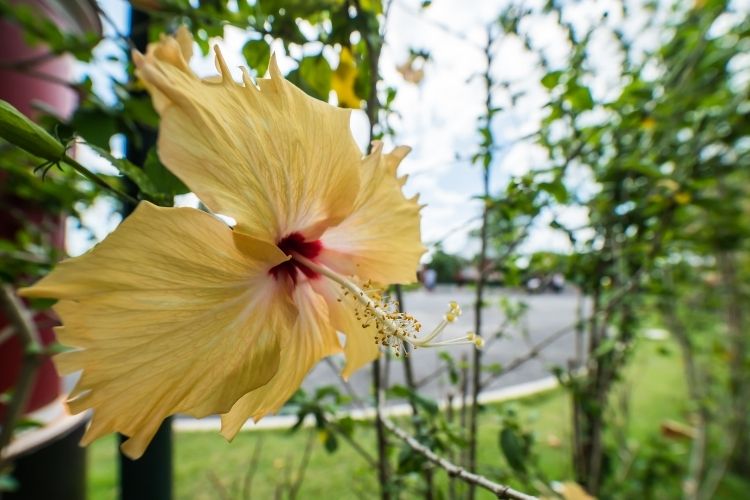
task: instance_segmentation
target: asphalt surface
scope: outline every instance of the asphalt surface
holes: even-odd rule
[[[565,366],[575,355],[576,335],[572,326],[575,322],[579,296],[574,290],[566,290],[558,294],[546,293],[531,295],[522,292],[490,287],[486,294],[482,330],[486,343],[483,353],[483,365],[492,368],[513,368],[492,380],[485,389],[490,390],[538,380],[550,376],[550,370],[554,365]],[[446,328],[442,338],[462,336],[474,329],[474,316],[475,290],[469,287],[440,286],[432,292],[422,290],[407,292],[404,297],[404,309],[422,322],[423,331],[428,331],[441,320],[451,300],[458,301],[464,313],[457,321]],[[447,371],[438,371],[447,364],[440,358],[440,352],[447,352],[459,363],[463,356],[470,360],[472,347],[467,346],[453,346],[440,348],[421,348],[412,353],[411,359],[416,381],[421,382],[420,393],[433,398],[444,399],[449,393],[458,394],[458,389],[451,385]],[[337,385],[341,382],[329,363],[321,362],[308,376],[303,386],[307,391],[326,385]],[[500,305],[502,297],[526,302],[528,308],[522,321],[513,326],[508,326]],[[350,384],[358,396],[364,399],[371,397],[371,367],[365,367],[351,377]],[[392,358],[388,364],[388,384],[405,384],[403,360]],[[517,359],[528,357],[535,345],[557,334],[556,339],[541,349],[539,355],[519,364]],[[343,358],[332,358],[334,364],[343,365]],[[502,336],[493,338],[505,323]],[[486,377],[492,375],[488,369]]]
[[[575,357],[576,347],[574,324],[577,318],[578,294],[570,289],[558,294],[546,293],[531,295],[513,290],[490,288],[486,292],[483,313],[483,336],[486,340],[483,363],[484,367],[501,366],[507,370],[486,385],[486,395],[517,392],[526,393],[536,387],[549,387],[548,383],[553,366],[564,366]],[[462,316],[446,328],[442,336],[446,339],[461,336],[474,329],[474,314],[475,290],[470,287],[440,286],[430,293],[424,290],[407,292],[404,297],[404,309],[422,322],[424,331],[429,331],[442,319],[450,301],[458,301],[463,311]],[[411,359],[420,395],[444,401],[450,393],[459,401],[460,389],[451,383],[440,353],[445,351],[460,365],[462,359],[470,359],[473,348],[465,345],[440,348],[423,348],[412,352]],[[344,392],[351,390],[360,402],[372,402],[371,366],[364,367],[351,377],[348,388],[342,386],[338,374],[344,362],[343,356],[330,358],[330,362],[322,361],[310,373],[303,384],[304,389],[310,391],[329,385],[335,386]],[[218,429],[221,423],[216,415],[197,420],[186,416],[178,416],[176,422],[178,428],[189,431]],[[509,327],[500,305],[502,297],[526,303],[528,307],[522,321]],[[384,364],[388,367],[388,385],[405,385],[404,366],[402,359],[392,358]],[[270,427],[290,427],[295,419],[282,409],[281,415],[264,417],[260,426]],[[404,408],[404,400],[391,396],[386,403],[388,411]],[[368,410],[360,404],[351,403],[350,407],[353,412]],[[542,344],[546,344],[535,356],[529,354]],[[502,329],[504,333],[498,337],[493,335]],[[492,376],[489,369],[484,377]]]

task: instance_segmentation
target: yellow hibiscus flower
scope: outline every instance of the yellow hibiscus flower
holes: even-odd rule
[[[189,68],[193,40],[185,29],[133,55],[138,75],[145,85],[161,118],[157,150],[163,163],[192,189],[211,211],[233,217],[237,224],[231,228],[212,214],[189,208],[160,208],[144,201],[112,234],[85,255],[62,262],[46,277],[21,293],[26,297],[58,298],[55,308],[64,325],[56,329],[61,343],[75,348],[54,358],[61,374],[83,371],[68,403],[72,412],[95,410],[82,444],[114,431],[128,435],[122,451],[134,459],[142,454],[164,418],[178,412],[198,417],[222,413],[222,433],[231,440],[248,418],[257,419],[280,408],[297,389],[312,366],[323,357],[343,351],[346,358],[344,377],[377,358],[380,344],[398,350],[406,340],[416,345],[445,345],[432,340],[459,310],[455,305],[435,332],[420,337],[418,322],[383,299],[370,283],[412,283],[421,254],[419,206],[416,198],[406,199],[400,190],[405,180],[396,176],[396,168],[409,149],[402,146],[385,155],[379,143],[363,158],[349,130],[349,112],[312,99],[284,79],[272,58],[268,76],[255,84],[244,70],[242,84],[234,82],[217,47],[215,58],[221,77],[201,81]],[[345,335],[343,348],[337,331]]]

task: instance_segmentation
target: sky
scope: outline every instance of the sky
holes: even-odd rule
[[[409,145],[413,149],[400,168],[400,174],[410,175],[405,190],[407,195],[419,194],[422,205],[422,239],[429,247],[439,241],[447,252],[471,256],[478,250],[478,241],[470,235],[480,224],[481,204],[475,199],[481,192],[481,168],[470,163],[469,158],[478,148],[477,119],[483,112],[486,93],[480,74],[487,67],[482,50],[487,41],[486,25],[497,17],[504,2],[464,1],[436,0],[429,8],[422,9],[418,0],[394,0],[388,13],[385,44],[381,57],[381,72],[385,84],[398,90],[393,106],[396,112],[393,122],[396,133],[393,143]],[[501,147],[492,168],[491,189],[498,193],[511,175],[524,173],[531,168],[544,166],[546,157],[541,149],[527,142],[518,144],[515,140],[536,130],[542,117],[546,95],[538,84],[541,72],[533,57],[526,53],[518,40],[502,37],[493,46],[493,75],[499,80],[507,80],[523,93],[513,110],[496,117],[493,129]],[[78,255],[115,228],[120,221],[108,201],[102,200],[84,214],[83,221],[93,235],[70,226],[68,248],[70,255]],[[97,90],[105,99],[112,95],[108,75],[121,80],[126,77],[123,64],[107,60],[107,56],[116,55],[122,60],[126,55],[112,42],[105,40],[97,50],[95,68],[80,66],[79,73],[92,75]],[[552,19],[535,19],[530,28],[549,61],[563,60],[568,50]],[[541,217],[524,248],[528,251],[543,249],[561,251],[568,250],[567,236],[546,227],[553,214],[547,213]],[[237,68],[235,78],[239,79],[239,66],[244,64],[240,51],[249,34],[235,28],[227,28],[223,40],[217,40],[230,67]],[[408,59],[410,49],[425,50],[431,54],[422,81],[417,84],[406,82],[396,68]],[[129,13],[127,3],[120,0],[105,0],[100,3],[120,32],[127,32]],[[354,111],[352,118],[352,130],[361,147],[366,147],[367,120],[363,111]],[[209,76],[216,71],[211,57],[194,59],[191,66],[200,76]],[[105,162],[81,147],[82,162],[113,174]],[[568,209],[561,217],[572,225],[582,225],[586,220],[585,211]],[[601,9],[583,10],[573,16],[583,22],[599,14]],[[278,49],[281,71],[293,70],[295,64]],[[494,105],[508,105],[508,94],[496,89],[493,93]],[[188,194],[177,201],[183,205],[196,205],[196,198]],[[123,152],[122,140],[112,144],[115,153]],[[113,27],[105,21],[105,35],[114,35]]]
[[[486,26],[497,17],[504,3],[482,0],[435,0],[429,8],[422,9],[418,0],[393,0],[388,14],[385,43],[381,58],[381,72],[385,84],[398,90],[394,103],[396,136],[393,143],[409,145],[413,149],[398,171],[410,176],[405,188],[407,195],[419,194],[421,203],[426,205],[422,212],[422,238],[428,246],[440,241],[447,252],[471,256],[478,250],[478,241],[469,234],[478,227],[481,207],[475,197],[481,193],[481,167],[470,164],[468,159],[478,148],[477,120],[483,111],[486,94],[480,75],[486,65],[482,51],[487,39]],[[534,56],[527,53],[519,41],[511,37],[501,37],[493,46],[492,74],[496,79],[510,82],[510,90],[521,95],[512,109],[499,115],[491,125],[501,147],[492,168],[491,189],[498,193],[510,176],[545,166],[546,158],[544,151],[528,141],[518,143],[517,139],[537,130],[544,113],[546,94],[538,82],[543,74]],[[656,44],[664,33],[642,33],[647,16],[635,9],[624,22],[611,7],[615,0],[583,1],[570,3],[567,20],[577,27],[585,27],[607,11],[611,23],[622,23],[625,33],[636,34],[644,50]],[[619,61],[612,42],[604,33],[597,33],[591,56],[595,76],[589,82],[595,95],[602,97],[617,92],[621,84],[617,75]],[[85,214],[82,221],[93,230],[94,238],[69,226],[69,254],[78,255],[115,228],[119,221],[107,201],[101,201]],[[534,16],[523,20],[536,46],[554,66],[564,60],[570,49],[554,20],[548,16]],[[79,74],[88,73],[94,78],[97,91],[105,98],[112,93],[106,75],[125,79],[122,63],[107,61],[106,56],[114,54],[125,57],[113,42],[106,41],[96,50],[98,62],[94,71],[89,67],[79,66]],[[566,235],[547,227],[553,215],[548,212],[542,215],[522,250],[568,251],[569,245]],[[240,51],[249,35],[235,28],[227,28],[223,41],[217,40],[230,67],[237,68],[235,78],[239,80],[239,66],[244,64]],[[396,68],[407,60],[410,49],[427,50],[430,54],[423,80],[417,84],[406,82]],[[100,3],[120,32],[126,32],[129,13],[127,4],[120,0],[104,0]],[[585,225],[587,218],[585,208],[565,208],[554,215],[571,226]],[[352,130],[361,147],[365,149],[367,122],[363,111],[354,111],[352,118]],[[203,77],[216,73],[211,57],[192,61],[193,69]],[[107,171],[107,164],[83,148],[82,161]],[[585,170],[575,171],[569,183],[582,189],[589,183]],[[496,88],[493,93],[493,105],[509,105],[508,92]],[[294,69],[294,62],[284,56],[279,44],[277,53],[282,71]],[[196,205],[195,197],[188,195],[177,200],[182,205]],[[114,141],[113,148],[116,153],[122,151],[122,141]],[[105,34],[113,34],[112,26],[105,22]],[[603,118],[592,113],[590,119],[594,122]],[[327,54],[335,65],[336,54]]]

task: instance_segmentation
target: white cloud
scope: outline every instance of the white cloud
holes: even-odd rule
[[[400,172],[411,176],[406,188],[407,194],[419,193],[424,204],[422,228],[426,243],[443,238],[446,250],[468,254],[477,248],[468,235],[477,225],[466,222],[476,219],[482,206],[474,199],[481,191],[481,170],[466,160],[478,149],[477,118],[484,110],[485,90],[480,75],[485,65],[481,48],[485,43],[487,23],[497,17],[501,7],[494,2],[475,0],[463,2],[459,9],[454,2],[436,1],[428,9],[421,9],[417,1],[402,0],[393,3],[388,21],[386,45],[382,53],[381,70],[385,85],[397,87],[398,93],[393,106],[398,115],[392,118],[397,134],[394,142],[411,146],[413,150],[403,163]],[[537,130],[545,113],[546,93],[538,83],[542,73],[537,57],[512,36],[498,39],[493,51],[495,61],[493,77],[510,83],[510,93],[516,94],[515,106],[511,109],[510,94],[504,89],[493,89],[493,103],[512,110],[499,114],[493,123],[493,131],[501,147],[493,167],[492,187],[497,193],[511,176],[526,173],[530,168],[544,167],[548,157],[542,148],[528,143],[514,143],[517,139]],[[522,20],[521,27],[530,33],[532,45],[543,53],[553,67],[560,67],[571,49],[564,34],[550,14],[535,14]],[[602,35],[592,54],[598,76],[591,81],[596,95],[603,95],[618,84],[612,41]],[[583,30],[606,11],[610,13],[610,22],[620,22],[614,0],[599,2],[581,2],[579,6],[571,5],[566,18],[579,30]],[[240,50],[250,35],[236,28],[227,28],[223,42],[216,39],[235,79],[240,80],[239,66],[245,64]],[[405,83],[395,67],[407,60],[409,48],[430,50],[430,58],[420,85]],[[547,222],[541,219],[525,248],[562,248],[560,233],[545,228]],[[352,131],[364,150],[368,126],[364,112],[352,114]],[[216,74],[213,55],[194,59],[193,68],[201,75]],[[124,20],[123,1],[107,0],[102,5],[115,19]],[[282,71],[288,71],[294,64],[283,52],[280,45],[274,45]],[[627,20],[626,29],[635,32],[643,26],[643,15]],[[585,223],[585,214],[578,213],[575,219]]]

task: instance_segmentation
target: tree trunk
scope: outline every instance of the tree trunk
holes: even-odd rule
[[[744,320],[742,314],[742,294],[737,278],[738,272],[735,255],[731,252],[720,252],[717,257],[718,266],[726,299],[725,311],[728,336],[729,358],[729,391],[732,402],[729,430],[730,435],[734,437],[734,449],[731,459],[730,469],[739,475],[744,476],[750,474],[750,433],[748,418],[750,392],[748,380],[748,367],[747,342],[744,332]]]

